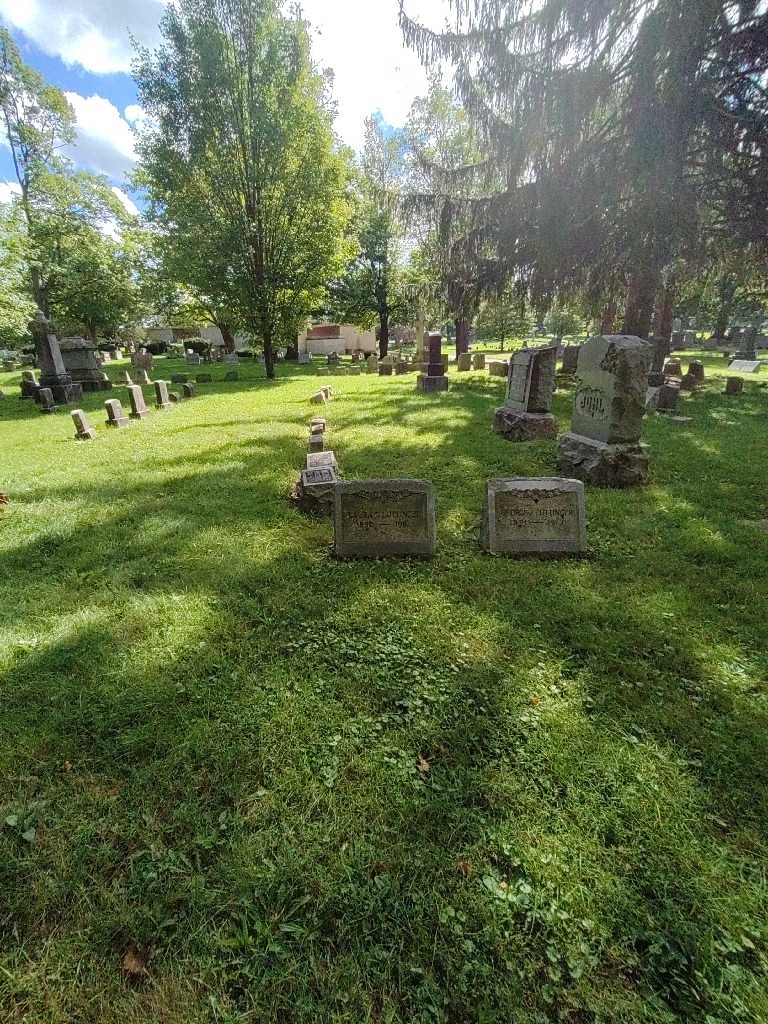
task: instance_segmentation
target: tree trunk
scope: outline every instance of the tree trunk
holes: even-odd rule
[[[600,335],[610,335],[615,333],[616,307],[615,301],[611,299],[607,303],[602,312],[600,327]]]
[[[225,351],[230,354],[235,352],[236,348],[235,343],[235,339],[232,333],[229,325],[225,323],[221,323],[219,326],[223,339]]]
[[[654,331],[655,336],[669,340],[672,332],[673,310],[675,291],[674,281],[671,277],[658,291],[655,314]]]
[[[455,320],[455,346],[456,358],[468,351],[469,337],[469,324],[465,317],[460,317]]]
[[[388,354],[389,334],[389,317],[388,313],[380,313],[379,344],[379,358],[383,358]]]
[[[660,273],[656,267],[647,266],[640,268],[632,274],[629,285],[625,310],[623,328],[623,334],[647,339],[650,333],[655,297],[659,285]]]
[[[268,379],[273,380],[275,377],[275,368],[273,342],[272,330],[263,330],[262,333],[264,354],[266,375]]]
[[[97,330],[95,325],[88,325],[88,333],[92,342],[96,345],[97,343]]]

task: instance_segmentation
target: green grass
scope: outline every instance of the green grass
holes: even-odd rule
[[[102,393],[82,402],[100,433],[96,442],[76,443],[68,410],[46,417],[15,398],[20,373],[0,375],[0,482],[11,503],[0,514],[0,1019],[38,1024],[250,1022],[588,1024],[626,1022],[725,1024],[768,1021],[766,869],[768,865],[768,536],[751,523],[767,517],[768,393],[751,377],[742,399],[721,395],[725,360],[705,355],[709,384],[682,404],[688,426],[653,417],[646,426],[655,482],[641,491],[588,491],[589,562],[517,562],[483,556],[475,544],[484,480],[490,476],[553,473],[555,444],[506,444],[490,428],[505,382],[479,373],[456,375],[446,396],[417,396],[413,377],[324,377],[284,366],[273,384],[247,363],[238,383],[201,385],[199,397],[120,432],[103,429]],[[302,517],[286,500],[304,459],[311,393],[323,381],[337,394],[326,409],[332,446],[345,476],[414,476],[433,480],[438,504],[438,554],[433,562],[339,563],[330,558],[331,525]],[[560,391],[554,409],[568,428],[570,395]],[[130,951],[147,973],[130,976],[120,969]],[[155,375],[168,377],[174,367],[160,360]]]

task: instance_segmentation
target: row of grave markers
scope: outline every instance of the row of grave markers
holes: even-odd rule
[[[120,399],[108,399],[104,404],[107,416],[106,426],[115,429],[128,428],[131,419],[141,421],[149,415],[149,409],[146,404],[141,386],[133,384],[127,387],[131,409],[127,417]],[[155,405],[158,410],[168,409],[174,403],[193,398],[195,394],[195,386],[190,383],[184,383],[182,394],[169,391],[167,381],[158,380],[154,382],[155,394]],[[75,438],[79,440],[95,440],[96,433],[83,410],[78,409],[71,412],[76,431]]]

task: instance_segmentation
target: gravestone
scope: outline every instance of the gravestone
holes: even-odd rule
[[[672,332],[682,332],[683,328],[682,319],[679,317],[675,317],[672,322]]]
[[[334,351],[329,354],[327,358],[327,367],[333,367],[338,366],[339,362],[339,357],[338,353]]]
[[[327,401],[327,397],[325,391],[321,389],[321,390],[317,392],[311,396],[310,401],[314,404],[323,404]]]
[[[575,374],[577,367],[578,357],[581,345],[569,345],[563,348],[562,355],[561,372],[564,374]]]
[[[231,370],[226,373],[224,379],[225,382],[234,382],[239,381],[239,372],[236,370]]]
[[[171,383],[178,384],[183,384],[189,382],[189,375],[182,373],[175,373],[171,375]]]
[[[327,401],[331,401],[333,393],[331,386],[324,386],[321,390],[324,394]]]
[[[38,392],[38,401],[40,408],[40,412],[48,414],[53,413],[58,407],[54,402],[54,396],[51,388],[41,387]]]
[[[121,402],[117,399],[111,399],[104,402],[107,415],[106,426],[114,428],[125,428],[129,426],[129,419],[125,416]]]
[[[195,379],[197,384],[205,384],[212,383],[213,379],[212,374],[198,374]]]
[[[78,409],[71,413],[76,430],[75,439],[81,440],[96,439],[96,432],[90,424],[85,413]]]
[[[142,388],[138,385],[133,385],[127,389],[131,407],[130,418],[140,420],[148,416],[149,411],[145,403]]]
[[[408,363],[404,360],[398,360],[395,364],[395,375],[402,375],[409,372],[410,367]]]
[[[741,373],[755,373],[759,372],[762,365],[760,361],[756,360],[734,359],[729,365],[729,369]]]
[[[182,401],[182,397],[180,393],[176,391],[170,391],[168,395],[169,399],[172,404],[177,404]]]
[[[337,470],[334,466],[323,466],[315,468],[309,468],[302,470],[294,492],[294,499],[299,508],[306,513],[318,515],[329,515],[333,514],[335,486],[339,480]]]
[[[310,453],[322,452],[324,449],[324,432],[310,434],[308,441],[308,449]]]
[[[355,365],[348,368],[348,375],[355,375],[353,376],[361,375],[362,371],[362,367],[359,365]]]
[[[40,385],[34,371],[25,369],[22,373],[22,378],[20,387],[21,393],[20,395],[21,399],[28,399],[37,400],[37,396],[39,391]]]
[[[554,389],[557,354],[557,345],[544,348],[523,349],[514,354],[509,364],[505,405],[496,410],[494,420],[494,431],[510,441],[518,442],[557,437],[557,421],[550,411]]]
[[[134,352],[131,356],[131,363],[135,370],[139,371],[143,370],[148,371],[153,369],[153,356],[144,346],[138,352]]]
[[[675,411],[679,397],[680,391],[680,385],[676,382],[667,381],[656,389],[655,401],[652,407],[658,412],[662,412],[666,413]]]
[[[325,467],[333,467],[338,473],[338,466],[335,454],[332,450],[326,450],[322,452],[308,452],[306,456],[306,462],[305,464],[307,469],[315,469]]]
[[[321,434],[325,432],[326,428],[326,420],[313,420],[310,424],[310,434]]]
[[[436,541],[435,506],[432,485],[427,481],[408,479],[372,480],[341,481],[336,484],[334,498],[334,554],[340,558],[375,558],[405,556],[433,557]]]
[[[383,360],[378,363],[378,374],[382,376],[389,375],[393,375],[393,364],[390,362],[384,362]]]
[[[558,463],[561,475],[600,486],[625,487],[647,482],[649,475],[649,461],[646,448],[640,442],[652,348],[638,337],[615,335],[593,337],[582,346],[579,356],[571,431],[560,438]]]
[[[466,372],[471,370],[472,366],[472,355],[468,352],[460,354],[457,360],[457,368],[458,372]]]
[[[438,332],[431,332],[427,335],[428,353],[428,362],[425,373],[419,375],[417,379],[416,390],[422,393],[437,393],[449,390],[449,383],[445,371],[445,366],[442,355],[442,335]]]
[[[202,357],[198,354],[188,349],[185,358],[186,363],[190,365],[201,365],[203,361]],[[184,383],[181,381],[177,381],[177,383]]]
[[[312,417],[310,421],[310,429],[314,428],[319,426],[322,430],[326,430],[327,422],[324,417]]]
[[[170,407],[170,401],[167,382],[163,380],[157,380],[154,382],[155,394],[155,403],[157,409],[166,409]]]
[[[742,330],[739,348],[736,354],[736,360],[754,361],[756,357],[757,340],[761,317],[755,322]]]
[[[195,384],[188,382],[182,384],[182,396],[185,400],[187,399],[191,399],[195,397]]]
[[[697,345],[697,333],[693,330],[686,330],[683,334],[683,344],[685,348],[695,348]]]
[[[472,366],[473,370],[483,370],[485,367],[485,353],[474,353],[472,356]]]
[[[311,363],[311,355],[307,352],[299,352],[298,355],[297,360],[300,365],[305,365]]]
[[[507,362],[503,360],[489,360],[487,363],[487,367],[489,376],[507,377],[509,366]]]
[[[675,358],[673,359],[668,359],[664,366],[664,375],[680,377],[682,376],[682,364],[680,358]]]
[[[699,360],[690,360],[686,374],[681,379],[681,390],[694,390],[705,380],[705,372],[703,363]]]
[[[233,352],[231,353],[225,353],[222,358],[222,362],[228,364],[235,365],[239,365],[239,358],[237,354]]]
[[[366,369],[368,373],[378,373],[378,357],[373,353],[369,355],[366,361]]]
[[[39,309],[30,326],[34,338],[38,365],[40,369],[40,387],[49,389],[55,402],[60,405],[69,405],[80,401],[82,397],[82,387],[73,381],[64,364],[57,336],[49,330],[48,321]]]
[[[63,338],[60,344],[63,362],[74,383],[79,383],[83,391],[95,391],[107,389],[111,384],[105,385],[103,372],[98,361],[95,343],[80,337]]]
[[[490,553],[499,555],[534,556],[546,558],[570,555],[584,555],[587,549],[584,486],[582,481],[559,478],[507,478],[487,481],[480,539],[481,547]]]
[[[724,394],[729,395],[742,395],[744,388],[744,380],[740,377],[730,376],[726,378],[726,385]]]

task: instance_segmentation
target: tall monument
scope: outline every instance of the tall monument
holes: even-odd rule
[[[49,324],[43,312],[39,309],[30,325],[35,342],[38,365],[40,369],[40,388],[49,388],[57,405],[68,405],[82,400],[82,386],[74,383],[70,374],[66,370],[57,336],[49,330]]]

